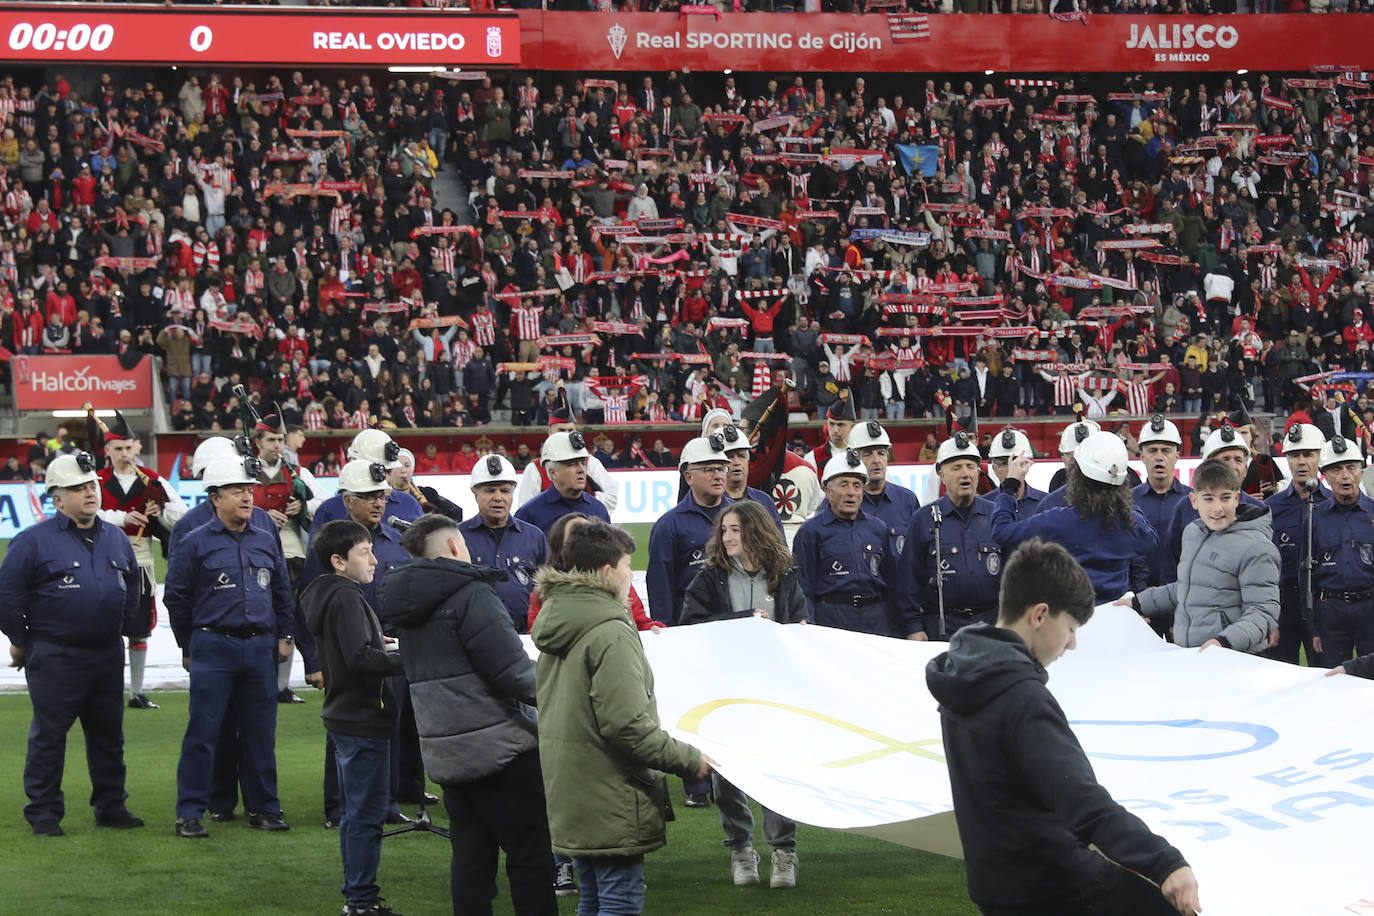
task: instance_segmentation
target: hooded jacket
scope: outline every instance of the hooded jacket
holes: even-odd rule
[[[1199,517],[1184,528],[1177,581],[1140,591],[1138,598],[1141,611],[1146,617],[1174,612],[1174,642],[1183,647],[1198,647],[1210,639],[1219,638],[1232,649],[1253,654],[1265,649],[1269,635],[1277,625],[1279,612],[1280,555],[1272,540],[1270,507],[1239,504],[1235,521],[1224,530],[1213,533]]]
[[[628,856],[650,852],[666,845],[667,786],[662,771],[690,778],[700,766],[701,752],[661,730],[654,693],[654,681],[636,629],[614,583],[599,573],[545,569],[538,572],[535,584],[543,606],[530,635],[541,653],[537,665],[540,752],[554,852],[571,856]]]
[[[305,588],[300,597],[301,612],[309,630],[315,636],[320,665],[325,681],[325,695],[321,716],[330,732],[347,736],[385,738],[391,734],[396,721],[385,679],[402,673],[401,659],[385,650],[381,627],[359,584],[341,575],[331,574],[318,577]]]
[[[429,776],[443,786],[472,781],[497,773],[519,755],[537,749],[536,727],[524,704],[534,704],[534,666],[515,631],[509,613],[492,586],[505,572],[446,558],[417,559],[390,570],[382,587],[382,620],[398,628],[405,673],[409,681],[424,764]]]
[[[731,571],[717,566],[708,565],[703,568],[690,585],[684,598],[681,624],[686,625],[712,621],[753,616],[753,608],[734,608],[729,583]],[[781,578],[774,600],[773,621],[780,623],[794,623],[809,620],[809,609],[798,583],[797,569],[793,566]],[[767,577],[760,573],[759,586],[766,587]]]
[[[955,632],[948,651],[931,660],[926,669],[927,687],[940,704],[943,737],[960,836],[964,849],[970,898],[981,907],[1067,907],[1083,900],[1111,874],[1111,860],[1161,884],[1174,870],[1187,864],[1179,852],[1113,800],[1097,782],[1089,762],[1058,703],[1046,688],[1048,675],[1016,632],[989,625],[972,625]]]

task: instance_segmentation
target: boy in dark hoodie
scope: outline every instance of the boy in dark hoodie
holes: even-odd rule
[[[1048,690],[1046,666],[1075,646],[1077,628],[1088,621],[1094,610],[1094,588],[1084,569],[1058,544],[1031,539],[1020,546],[1002,569],[998,624],[964,627],[951,638],[949,650],[933,659],[926,668],[927,687],[940,704],[943,737],[971,899],[986,916],[1192,915],[1200,910],[1196,879],[1181,853],[1118,804],[1101,787],[1060,706]]]
[[[377,563],[369,532],[355,521],[340,520],[327,523],[315,537],[312,547],[323,568],[333,570],[310,583],[300,596],[302,615],[316,639],[326,692],[321,716],[335,744],[342,812],[339,828],[344,880],[341,890],[346,900],[343,916],[400,916],[382,903],[377,879],[383,830],[390,799],[390,736],[395,727],[395,711],[387,701],[392,695],[384,679],[404,672],[400,656],[386,652],[380,624],[360,587],[372,581]]]

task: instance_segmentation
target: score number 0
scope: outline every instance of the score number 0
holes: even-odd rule
[[[191,32],[189,38],[189,43],[191,50],[197,53],[202,53],[209,49],[214,39],[214,35],[210,27],[206,25],[198,25]]]

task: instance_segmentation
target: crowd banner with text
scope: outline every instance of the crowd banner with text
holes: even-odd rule
[[[12,360],[15,408],[20,411],[78,410],[90,401],[103,409],[146,410],[154,406],[153,360],[146,358],[127,370],[114,355],[42,355],[38,356],[17,356]]]
[[[523,66],[542,70],[659,71],[670,68],[718,69],[725,54],[735,71],[936,73],[993,70],[999,74],[1018,73],[1262,70],[1297,71],[1334,63],[1360,71],[1374,64],[1374,22],[1364,15],[1133,16],[1117,15],[1089,16],[1082,22],[1064,23],[1045,16],[929,15],[929,41],[897,42],[887,16],[848,14],[774,15],[727,13],[714,17],[653,13],[522,12]]]
[[[314,9],[290,8],[180,6],[164,8],[53,4],[7,5],[0,9],[0,59],[8,61],[114,63],[328,65],[355,68],[369,66],[514,66],[521,63],[520,21],[514,16],[435,14],[429,11],[364,11],[332,7],[326,16]]]
[[[714,16],[681,16],[675,13],[601,13],[523,10],[514,15],[461,14],[446,10],[362,10],[331,8],[328,16],[297,8],[175,6],[162,8],[23,3],[0,8],[0,60],[27,62],[381,66],[486,67],[575,72],[661,71],[674,68],[717,69],[725,58],[736,71],[945,73],[990,70],[999,73],[1235,71],[1241,69],[1299,72],[1334,63],[1356,72],[1374,68],[1374,23],[1368,15],[1129,16],[1103,15],[1065,23],[1046,16],[934,15],[925,18],[923,41],[909,41],[909,23],[885,15],[724,13]]]
[[[1078,633],[1078,647],[1049,668],[1049,683],[1106,790],[1182,851],[1196,872],[1206,916],[1374,913],[1374,874],[1361,850],[1374,804],[1374,752],[1366,725],[1374,715],[1374,683],[1352,677],[1323,678],[1323,672],[1216,648],[1203,652],[1166,645],[1131,609],[1104,605]],[[653,670],[658,708],[665,727],[717,759],[721,773],[762,805],[805,824],[864,833],[908,846],[959,856],[937,704],[925,688],[924,667],[945,645],[871,636],[817,626],[780,626],[758,618],[673,628],[642,639]],[[1264,877],[1278,862],[1283,876]]]

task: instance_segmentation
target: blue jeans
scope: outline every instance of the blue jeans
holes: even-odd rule
[[[435,127],[428,130],[428,137],[430,145],[440,162],[441,168],[444,160],[448,141],[448,132],[442,128]]]
[[[198,377],[201,373],[208,373],[213,376],[214,369],[211,355],[202,349],[197,349],[192,351],[191,358],[193,375]]]
[[[280,815],[275,754],[275,734],[277,715],[276,638],[268,632],[249,639],[240,639],[196,628],[191,635],[187,654],[191,661],[188,721],[177,771],[177,817],[202,818],[209,806],[212,792],[214,755],[226,711],[231,702],[239,717],[244,805],[247,811]]]
[[[342,893],[349,904],[363,908],[377,902],[380,893],[377,878],[382,849],[382,835],[390,797],[390,738],[355,737],[330,732],[335,747],[341,799],[341,816],[339,833],[343,872]]]
[[[191,377],[187,376],[171,376],[169,379],[169,393],[171,402],[175,402],[179,396],[183,398],[189,398],[191,386]]]
[[[637,856],[615,857],[575,858],[574,862],[578,875],[580,896],[577,916],[637,916],[644,912],[645,888],[643,873],[644,858],[642,854]]]

